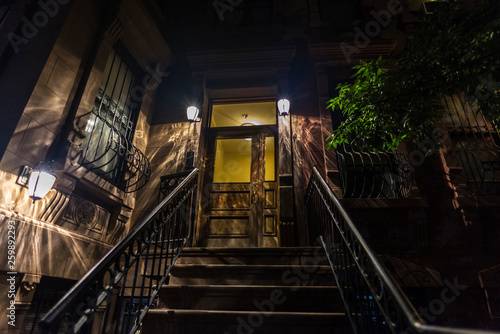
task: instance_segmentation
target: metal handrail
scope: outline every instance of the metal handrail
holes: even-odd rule
[[[104,256],[49,312],[39,323],[43,334],[68,333],[92,333],[96,332],[135,333],[140,327],[141,322],[150,307],[154,307],[156,297],[162,285],[166,282],[171,269],[184,246],[192,236],[194,219],[196,189],[198,185],[198,169],[194,169],[170,194],[119,243]]]
[[[314,244],[318,237],[325,250],[329,261],[346,310],[346,314],[355,333],[437,333],[466,334],[497,333],[491,331],[454,328],[428,324],[422,319],[404,293],[366,242],[343,207],[319,172],[314,167],[306,193],[306,203],[308,207],[309,228],[310,242]]]

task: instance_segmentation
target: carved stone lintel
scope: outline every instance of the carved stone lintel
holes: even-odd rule
[[[71,231],[78,231],[79,234],[87,236],[97,240],[104,241],[106,237],[106,232],[111,215],[110,211],[100,205],[73,193],[69,199],[65,209],[63,213],[57,221],[56,224]]]

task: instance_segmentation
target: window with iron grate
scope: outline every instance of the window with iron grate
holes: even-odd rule
[[[85,130],[86,136],[83,143],[82,165],[92,171],[120,189],[125,189],[125,175],[128,169],[127,162],[134,153],[135,149],[132,144],[139,103],[132,99],[132,91],[134,87],[135,73],[134,68],[138,67],[124,49],[118,45],[109,56],[101,83]]]

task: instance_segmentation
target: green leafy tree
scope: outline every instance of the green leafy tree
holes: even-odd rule
[[[496,1],[483,0],[468,8],[463,4],[448,4],[422,22],[416,35],[409,42],[407,47],[391,66],[380,58],[368,63],[361,61],[356,67],[352,82],[337,85],[338,96],[329,101],[328,107],[343,114],[343,122],[327,140],[329,147],[345,143],[372,150],[385,150],[394,151],[404,139],[419,140],[429,136],[434,124],[443,117],[444,107],[441,102],[443,95],[465,94],[469,102],[477,104],[488,118],[494,122],[500,121],[500,9],[500,2]]]

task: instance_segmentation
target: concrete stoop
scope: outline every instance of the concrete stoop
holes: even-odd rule
[[[158,308],[149,311],[143,322],[142,333],[150,334],[211,333],[223,334],[276,333],[346,333],[348,324],[345,316],[343,304],[338,290],[334,285],[334,279],[322,249],[305,248],[187,248],[182,253],[171,273],[169,285],[163,287],[159,294]]]

